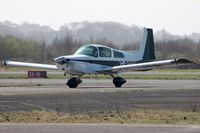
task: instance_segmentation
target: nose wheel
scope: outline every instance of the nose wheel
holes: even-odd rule
[[[117,77],[113,78],[113,84],[114,84],[116,88],[120,88],[125,82],[126,84],[126,80],[120,77]]]
[[[82,83],[82,80],[78,78],[72,77],[74,78],[69,79],[66,84],[67,85],[71,88],[75,88],[80,84]]]

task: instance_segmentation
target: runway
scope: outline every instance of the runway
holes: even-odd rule
[[[194,109],[199,110],[200,108],[200,80],[127,80],[127,83],[121,88],[115,88],[110,79],[83,79],[84,82],[77,88],[71,89],[64,85],[64,80],[47,79],[2,79],[0,81],[0,112],[26,111],[30,111],[34,109],[41,109],[65,112],[72,114],[86,113],[96,111],[123,110],[146,109],[190,110]]]
[[[0,124],[0,132],[3,133],[42,133],[67,133],[65,132],[74,133],[88,133],[92,132],[99,133],[199,133],[200,129],[200,126],[183,126],[163,125],[144,125],[124,124],[57,124],[53,123],[55,124]]]

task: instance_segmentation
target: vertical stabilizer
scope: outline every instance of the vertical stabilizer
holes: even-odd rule
[[[154,44],[153,34],[153,30],[148,28],[144,28],[143,38],[142,39],[139,50],[139,54],[142,62],[150,61],[155,59],[155,55]]]

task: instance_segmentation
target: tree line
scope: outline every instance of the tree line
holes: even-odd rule
[[[90,43],[103,44],[117,49],[124,50],[136,50],[139,48],[139,44],[136,43],[124,44],[120,46],[115,45],[115,44],[110,41],[106,40],[107,39],[93,40],[92,38],[88,41],[80,41],[74,40],[72,35],[66,35],[68,36],[62,38],[58,38],[56,37],[51,45],[47,45],[44,41],[37,41],[20,38],[15,37],[10,35],[5,35],[7,36],[0,36],[0,60],[9,60],[26,61],[42,63],[53,63],[53,58],[54,58],[61,55],[68,55],[72,54],[81,46],[85,44]],[[200,42],[196,43],[187,38],[177,40],[173,41],[159,41],[155,42],[155,44],[156,58],[159,60],[163,59],[176,58],[185,58],[194,60],[200,62]]]

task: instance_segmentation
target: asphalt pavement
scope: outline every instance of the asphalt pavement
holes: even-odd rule
[[[200,131],[200,126],[193,126],[189,125],[184,126],[164,125],[144,125],[124,124],[58,124],[52,123],[54,124],[0,124],[0,133],[199,133]]]
[[[3,79],[5,80],[1,80],[0,85],[2,85],[0,88],[0,112],[26,111],[30,111],[34,109],[56,110],[59,109],[59,111],[64,112],[76,114],[97,111],[106,111],[119,109],[121,110],[148,109],[160,109],[183,110],[200,110],[200,80],[128,80],[128,83],[121,88],[115,88],[109,79],[101,79],[97,80],[91,79],[84,79],[85,83],[76,88],[71,89],[64,85],[62,80],[46,79],[19,79],[7,80]],[[37,84],[41,84],[38,87]]]

